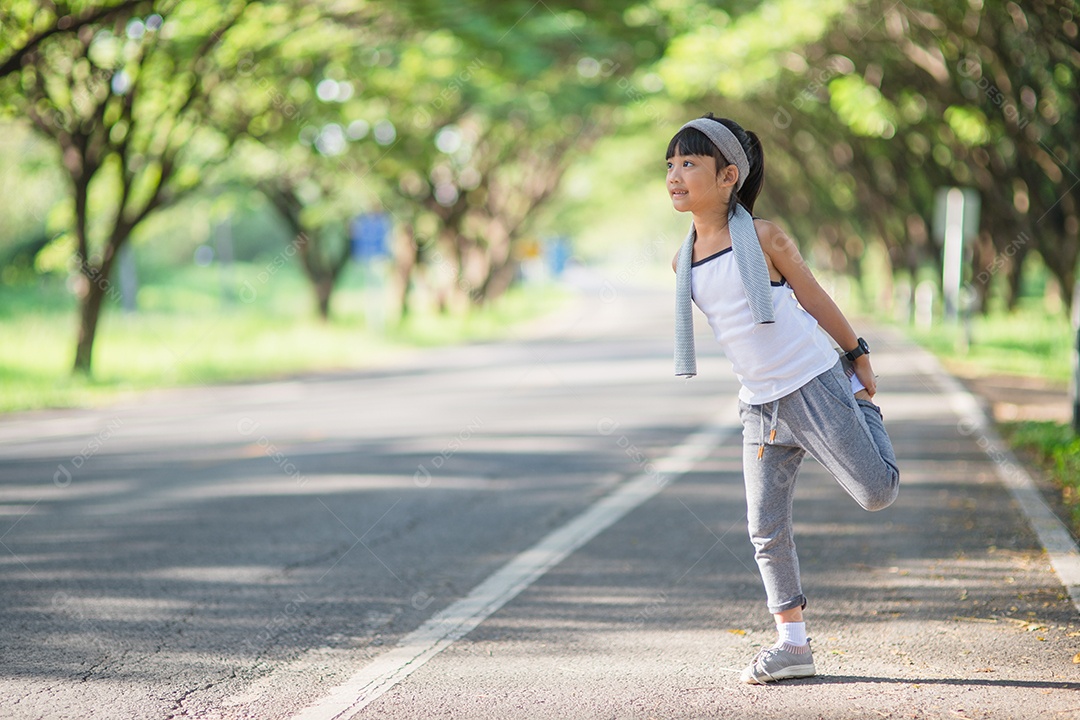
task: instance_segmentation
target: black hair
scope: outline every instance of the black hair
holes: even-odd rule
[[[730,130],[738,141],[746,154],[749,165],[748,175],[743,181],[742,188],[738,190],[733,189],[729,207],[729,215],[733,214],[737,203],[741,203],[749,213],[753,215],[753,207],[762,188],[764,176],[764,154],[758,135],[745,130],[735,121],[725,118],[717,118],[710,112],[701,117],[720,123]],[[726,167],[734,163],[723,155],[720,151],[705,134],[694,128],[683,128],[669,142],[666,157],[669,159],[676,154],[685,155],[699,155],[712,157],[716,160],[717,174]]]

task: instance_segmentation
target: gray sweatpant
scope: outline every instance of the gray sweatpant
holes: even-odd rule
[[[889,506],[897,496],[900,478],[894,451],[877,407],[872,402],[855,399],[839,361],[831,370],[826,371],[792,393],[765,405],[740,404],[744,443],[743,463],[748,513],[748,527],[759,570],[765,586],[769,611],[774,614],[805,605],[792,526],[792,507],[796,477],[803,457],[808,453],[821,463],[865,510],[876,511]]]

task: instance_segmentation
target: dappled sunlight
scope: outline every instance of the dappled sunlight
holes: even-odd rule
[[[192,583],[237,583],[282,584],[287,581],[279,575],[279,567],[268,565],[240,565],[214,566],[202,565],[197,567],[181,566],[151,569],[142,573],[143,577]]]

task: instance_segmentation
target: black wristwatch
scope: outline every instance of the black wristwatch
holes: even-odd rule
[[[854,361],[859,357],[865,354],[870,354],[870,348],[863,338],[859,337],[857,340],[857,347],[845,353],[845,357],[850,361]]]

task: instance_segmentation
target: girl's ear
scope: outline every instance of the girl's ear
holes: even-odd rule
[[[739,172],[737,166],[733,164],[728,165],[719,172],[718,183],[721,186],[733,186],[737,183]]]

